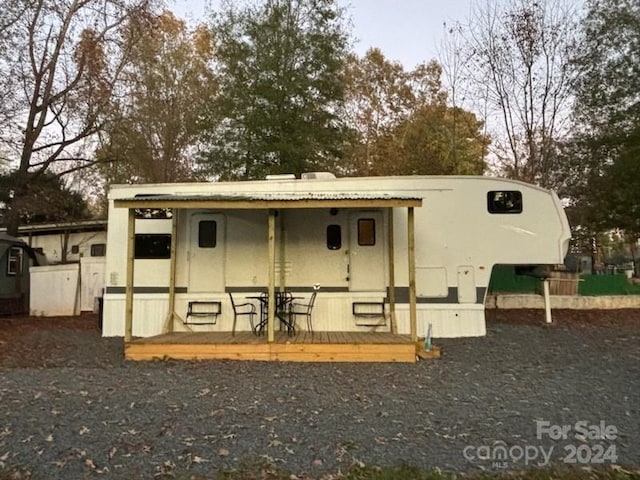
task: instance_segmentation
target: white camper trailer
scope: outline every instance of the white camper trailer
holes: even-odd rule
[[[234,316],[228,293],[243,301],[270,289],[286,289],[304,297],[320,286],[312,317],[315,332],[391,332],[424,337],[429,329],[435,338],[485,335],[484,298],[494,264],[554,265],[563,263],[570,239],[569,225],[559,199],[553,192],[520,182],[487,177],[435,176],[336,178],[330,174],[306,174],[300,179],[280,175],[262,181],[112,186],[110,196],[103,323],[104,336],[147,337],[170,332],[231,332]],[[216,306],[206,321],[190,322],[187,314],[196,301]],[[250,331],[249,321],[240,320],[236,329]]]

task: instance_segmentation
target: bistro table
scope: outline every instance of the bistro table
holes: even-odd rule
[[[288,310],[292,302],[297,297],[293,297],[290,291],[276,291],[276,305],[275,314],[282,324],[287,328],[287,332],[290,336],[295,335],[295,326],[291,318],[288,314]],[[261,335],[268,322],[268,314],[269,298],[268,294],[264,293],[259,296],[250,296],[245,298],[257,300],[260,302],[260,309],[261,313],[260,317],[260,321],[256,326],[254,332],[257,335]]]

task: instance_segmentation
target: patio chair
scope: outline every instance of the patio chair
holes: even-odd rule
[[[231,292],[229,292],[229,295],[234,315],[232,331],[232,336],[236,335],[235,334],[236,323],[239,316],[249,316],[249,320],[252,332],[256,335],[256,329],[253,318],[256,314],[256,308],[254,304],[249,302],[238,304],[235,303],[233,296]]]
[[[313,334],[312,321],[311,316],[317,294],[317,290],[314,290],[310,298],[308,303],[300,303],[294,302],[290,304],[290,308],[289,313],[291,319],[291,323],[295,325],[297,316],[301,316],[306,317],[307,323],[307,330]]]

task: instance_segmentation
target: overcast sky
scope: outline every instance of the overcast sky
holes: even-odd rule
[[[416,64],[438,57],[438,49],[442,38],[444,22],[465,21],[474,0],[338,0],[339,4],[347,8],[353,23],[353,32],[357,42],[355,46],[356,53],[363,54],[370,46],[379,47],[387,58],[402,62],[407,69],[412,69]],[[196,21],[205,15],[205,0],[173,0],[169,7],[178,15]]]

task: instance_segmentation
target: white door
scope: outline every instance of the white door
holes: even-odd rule
[[[105,272],[105,257],[94,258],[90,257],[80,257],[81,287],[81,311],[93,311],[95,306],[94,303],[96,297],[102,296],[102,291],[104,286]]]
[[[225,288],[225,220],[224,215],[199,213],[191,215],[189,233],[189,251],[188,255],[189,267],[189,280],[188,291],[194,293],[205,292],[209,293],[216,292],[224,292]]]
[[[375,291],[384,292],[386,288],[384,248],[384,239],[383,218],[381,212],[359,212],[351,214],[350,219],[349,275],[351,291]]]
[[[477,299],[475,279],[473,266],[458,266],[457,271],[458,295],[458,303],[476,303]]]

